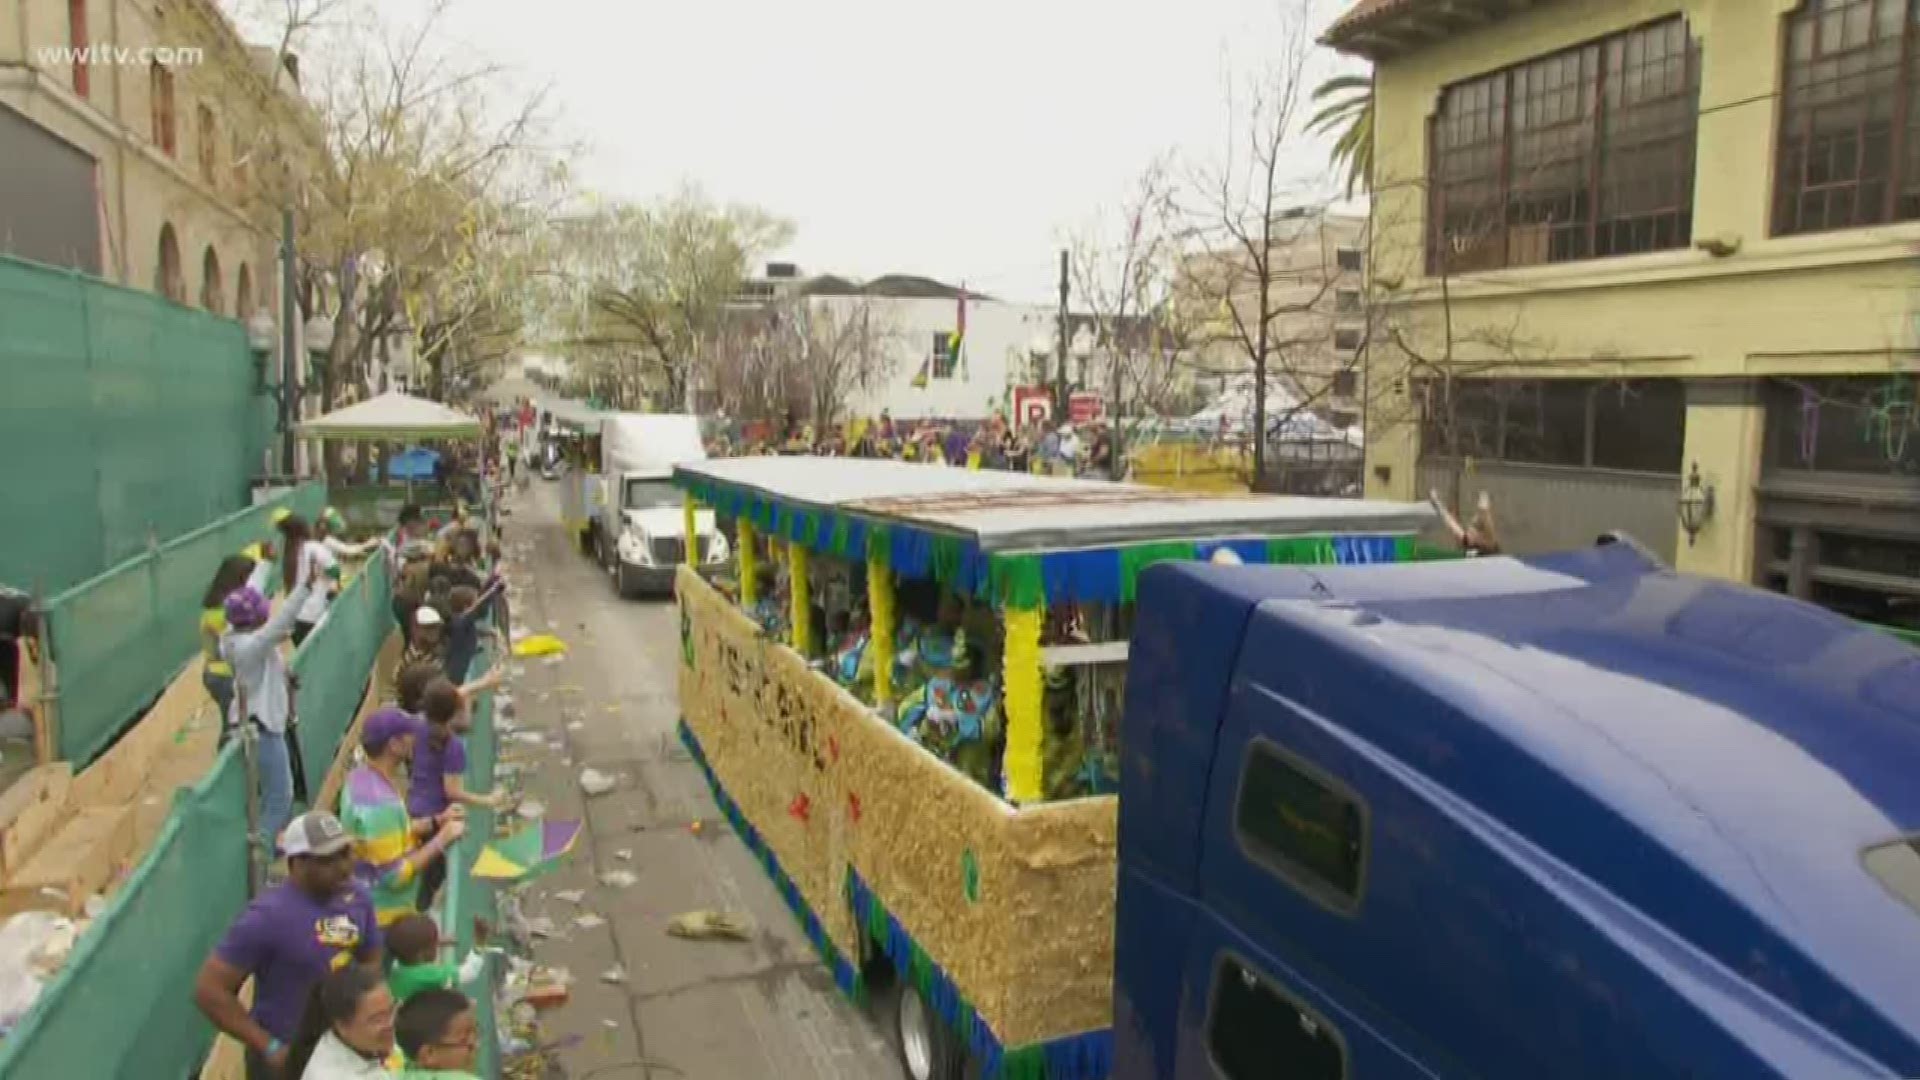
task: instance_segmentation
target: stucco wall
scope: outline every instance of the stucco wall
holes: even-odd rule
[[[251,219],[232,174],[233,130],[256,132],[263,121],[254,93],[263,86],[244,65],[252,62],[235,41],[212,48],[218,37],[196,0],[164,0],[159,5],[122,0],[88,0],[88,43],[132,50],[147,46],[204,48],[202,63],[174,65],[176,149],[170,156],[152,144],[150,74],[145,64],[90,64],[86,97],[75,93],[71,64],[49,63],[39,50],[71,44],[67,0],[24,0],[0,18],[0,58],[20,65],[0,72],[0,99],[45,131],[95,160],[101,230],[101,270],[104,277],[137,288],[156,290],[160,229],[171,222],[179,245],[185,303],[201,306],[204,254],[212,246],[221,271],[220,310],[234,317],[241,266],[251,267],[254,307],[273,306],[277,280],[272,215]],[[216,118],[214,174],[211,181],[200,175],[198,104],[209,104]]]
[[[1769,375],[1869,373],[1917,367],[1915,312],[1920,311],[1920,222],[1777,239],[1768,233],[1783,19],[1794,0],[1567,0],[1545,4],[1377,67],[1374,299],[1418,354],[1467,375],[1749,378]],[[1724,258],[1693,249],[1453,276],[1442,286],[1424,273],[1427,125],[1446,85],[1681,11],[1702,48],[1702,83],[1694,203],[1693,239],[1717,239],[1737,250]],[[1685,456],[1719,492],[1719,513],[1695,544],[1676,546],[1681,567],[1744,580],[1751,576],[1754,498],[1762,418],[1758,405],[1719,394],[1689,402]],[[1410,360],[1376,336],[1369,423],[1368,494],[1378,497],[1415,497],[1417,444],[1409,380]]]
[[[1005,406],[1010,375],[1020,372],[1027,350],[1037,337],[1052,338],[1055,322],[1053,312],[1042,306],[983,300],[968,300],[963,362],[948,379],[928,378],[924,387],[913,386],[914,377],[932,354],[934,335],[953,332],[958,318],[958,303],[953,299],[817,298],[812,302],[846,310],[865,302],[871,305],[875,327],[886,327],[892,361],[885,384],[857,398],[850,415],[876,416],[885,408],[898,420],[925,417],[983,419]]]

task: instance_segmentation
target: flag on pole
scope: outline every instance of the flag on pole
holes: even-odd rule
[[[486,846],[475,861],[470,873],[475,878],[518,881],[526,880],[550,870],[573,846],[582,827],[578,821],[542,821]]]
[[[916,373],[911,379],[910,384],[913,388],[922,389],[928,385],[930,358],[923,359]]]
[[[949,353],[953,367],[956,372],[963,372],[963,348],[966,328],[967,294],[964,283],[961,288],[957,303],[956,328],[949,338]]]

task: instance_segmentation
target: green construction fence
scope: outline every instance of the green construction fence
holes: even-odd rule
[[[290,489],[265,502],[225,516],[151,548],[100,575],[70,587],[44,603],[45,626],[56,679],[57,728],[56,755],[81,769],[111,745],[120,732],[168,686],[199,648],[198,619],[205,590],[222,559],[272,535],[270,514],[283,507],[310,517],[325,507],[325,486],[315,483]]]
[[[209,773],[196,786],[180,790],[155,842],[75,948],[66,966],[45,988],[33,1008],[0,1044],[0,1077],[134,1077],[176,1080],[196,1073],[213,1041],[213,1030],[193,1002],[192,987],[201,964],[248,900],[248,792],[244,758],[237,742],[223,749]],[[298,697],[302,747],[316,786],[357,713],[380,646],[394,626],[388,606],[385,563],[376,559],[348,585],[323,623],[302,646],[294,666],[305,673]]]
[[[246,507],[252,478],[263,473],[276,426],[275,390],[262,384],[243,324],[65,269],[0,256],[0,486],[9,504],[6,543],[0,545],[0,581],[43,596],[63,591],[147,550],[153,536],[165,540]]]
[[[495,885],[470,877],[470,871],[484,846],[493,840],[497,814],[491,809],[472,809],[468,817],[468,832],[450,853],[442,925],[452,930],[458,956],[464,956],[475,944],[474,924],[477,917],[498,928],[499,914]],[[493,789],[497,747],[495,694],[482,695],[473,710],[471,727],[467,736],[468,768],[464,779],[468,790],[483,794]],[[503,975],[501,958],[489,955],[485,977],[472,994],[480,1023],[479,1076],[491,1080],[500,1076],[499,1022],[494,991]],[[469,678],[484,674],[496,658],[484,653],[475,659]]]

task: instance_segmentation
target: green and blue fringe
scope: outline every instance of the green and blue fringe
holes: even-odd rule
[[[911,981],[931,1009],[965,1041],[985,1080],[1104,1080],[1112,1071],[1113,1038],[1110,1028],[1011,1049],[1005,1047],[941,967],[917,943],[851,866],[846,884],[857,924],[894,966],[901,979]],[[763,867],[833,974],[837,986],[855,1002],[864,1002],[867,991],[857,965],[850,963],[825,933],[823,925],[758,833],[723,787],[692,730],[683,720],[679,726],[680,738],[704,776],[723,814]]]
[[[1138,574],[1153,563],[1170,560],[1207,560],[1219,549],[1229,549],[1246,564],[1324,565],[1405,562],[1427,557],[1411,535],[1336,535],[1238,540],[1153,542],[1084,550],[1036,553],[989,554],[970,539],[826,509],[802,507],[769,499],[751,490],[681,475],[675,480],[698,501],[725,515],[754,523],[761,532],[849,562],[878,557],[903,579],[934,579],[954,592],[1024,611],[1059,603],[1122,603],[1134,601]]]

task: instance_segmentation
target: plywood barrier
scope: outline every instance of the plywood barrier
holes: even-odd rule
[[[679,576],[684,661],[679,682],[682,711],[710,769],[843,955],[858,958],[862,932],[848,895],[851,869],[949,980],[1004,1048],[1023,1047],[1110,1028],[1117,801],[1107,797],[1016,810],[908,739],[790,650],[771,642],[716,590],[684,567]]]

